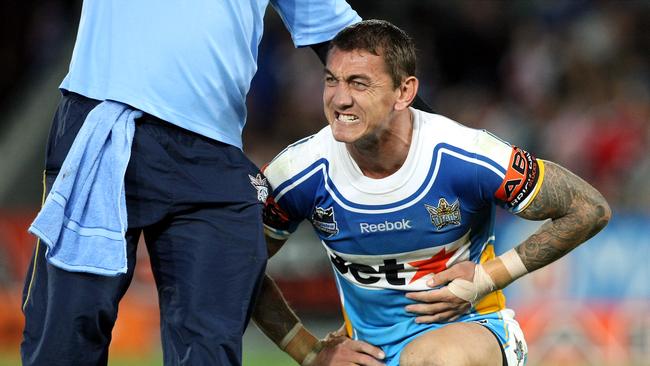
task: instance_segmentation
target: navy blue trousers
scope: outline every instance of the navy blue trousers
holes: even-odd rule
[[[27,276],[23,296],[23,310],[25,318],[21,356],[24,365],[107,365],[112,330],[118,314],[118,304],[130,284],[134,271],[138,240],[144,234],[159,297],[164,365],[241,365],[242,334],[251,316],[253,305],[266,264],[267,256],[261,221],[262,203],[248,175],[256,176],[260,171],[238,148],[208,139],[145,114],[137,120],[132,152],[125,179],[129,229],[127,233],[128,274],[112,277],[63,271],[45,261],[45,244],[37,243]],[[54,118],[46,151],[46,192],[50,189],[75,136],[88,113],[99,102],[73,93],[69,93],[63,97]]]

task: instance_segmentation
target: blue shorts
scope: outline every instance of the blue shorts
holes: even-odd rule
[[[241,365],[242,336],[252,313],[253,303],[266,266],[267,254],[261,221],[262,207],[258,190],[250,180],[259,174],[258,168],[248,160],[239,148],[200,136],[149,115],[137,119],[131,157],[125,177],[128,221],[127,241],[128,273],[115,277],[67,272],[45,262],[45,246],[38,243],[27,276],[23,296],[25,323],[21,353],[23,365],[106,365],[112,329],[117,316],[118,304],[129,286],[134,272],[136,250],[140,235],[144,235],[158,292],[161,315],[161,335],[165,365]],[[50,188],[74,139],[86,116],[99,102],[68,92],[62,99],[54,118],[47,147],[45,180],[46,192]]]
[[[526,364],[528,354],[527,345],[520,327],[514,318],[514,313],[511,309],[507,309],[497,312],[480,315],[474,315],[462,317],[459,321],[468,322],[474,322],[482,325],[492,332],[498,340],[502,349],[502,354],[507,362],[503,366],[522,366]],[[431,328],[411,336],[396,344],[385,345],[381,347],[387,356],[385,362],[387,366],[398,366],[401,353],[406,345],[422,334],[427,332],[445,326],[438,324],[431,324]]]

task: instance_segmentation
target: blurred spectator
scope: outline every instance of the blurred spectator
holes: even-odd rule
[[[15,100],[24,94],[31,81],[43,73],[48,71],[48,65],[63,57],[68,57],[69,51],[62,48],[66,45],[66,41],[74,35],[75,20],[78,16],[79,8],[76,0],[55,0],[31,1],[9,0],[3,1],[0,16],[0,71],[0,111],[7,111],[16,105]],[[0,118],[0,136],[4,126]]]

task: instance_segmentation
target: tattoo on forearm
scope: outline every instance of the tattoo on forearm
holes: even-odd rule
[[[607,223],[611,215],[609,208],[605,200],[599,192],[587,183],[564,168],[550,162],[545,162],[545,179],[540,191],[528,208],[518,215],[522,217],[533,220],[552,219],[542,225],[539,230],[518,246],[516,250],[528,270],[533,271],[558,259],[600,231]]]

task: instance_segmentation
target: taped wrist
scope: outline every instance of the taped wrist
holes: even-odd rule
[[[528,271],[517,253],[515,249],[510,249],[510,250],[498,257],[483,264],[487,273],[491,276],[498,289],[502,289],[515,280],[529,272]]]
[[[474,276],[472,281],[468,281],[460,278],[455,279],[449,283],[448,288],[454,295],[468,302],[473,306],[483,297],[496,289],[496,285],[490,276],[485,270],[482,265],[476,265],[474,271]]]
[[[473,306],[486,295],[498,289],[502,289],[515,280],[528,272],[521,259],[514,249],[512,249],[498,257],[475,266],[473,281],[469,281],[458,278],[449,283],[448,288],[454,295],[468,302]]]
[[[305,366],[307,361],[312,362],[321,348],[319,340],[303,327],[302,323],[296,323],[292,329],[285,335],[278,345],[278,346],[290,356],[298,363]]]
[[[283,351],[285,351],[290,342],[294,339],[300,330],[303,326],[302,323],[298,322],[292,328],[283,338],[278,345]]]
[[[322,348],[322,343],[319,341],[310,352],[306,355],[301,363],[300,362],[301,366],[311,366],[315,360],[318,354]]]

